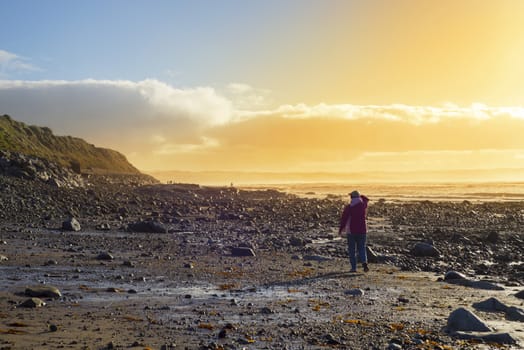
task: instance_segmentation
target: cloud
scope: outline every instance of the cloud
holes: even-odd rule
[[[41,69],[35,66],[28,62],[28,59],[7,51],[0,49],[0,77],[5,77],[9,75],[9,73],[15,72],[32,71],[40,71]]]
[[[201,153],[217,147],[219,146],[219,142],[217,140],[205,137],[201,137],[200,142],[196,143],[180,143],[176,144],[167,142],[167,140],[163,140],[160,147],[156,149],[153,153],[157,155],[170,155],[182,153],[190,154]]]
[[[524,119],[524,107],[489,107],[479,103],[475,103],[468,107],[461,107],[448,103],[440,107],[430,106],[413,106],[400,104],[384,105],[362,105],[340,104],[320,104],[311,106],[305,104],[287,105],[283,105],[273,110],[257,111],[247,111],[241,114],[246,119],[260,116],[279,115],[286,118],[302,119],[319,118],[337,118],[351,120],[364,119],[394,121],[409,123],[416,125],[429,124],[433,124],[452,119],[467,119],[473,121],[486,120],[498,117],[504,116]]]
[[[238,120],[244,116],[249,116],[248,113],[244,115],[241,111],[262,111],[267,108],[273,103],[272,94],[271,90],[256,88],[244,83],[231,83],[226,87],[225,94],[232,102],[235,108],[238,112],[236,114]]]
[[[466,164],[470,151],[497,149],[512,155],[503,159],[492,152],[474,158],[487,164],[489,158],[495,162],[499,159],[507,164],[518,161],[523,154],[508,150],[524,149],[524,141],[520,132],[524,126],[524,107],[491,107],[480,104],[462,107],[450,103],[440,106],[321,104],[315,105],[299,104],[270,107],[271,92],[240,83],[230,84],[223,92],[210,87],[180,88],[152,79],[139,81],[86,79],[77,81],[38,81],[0,80],[0,114],[10,114],[14,119],[37,125],[50,127],[56,134],[79,136],[96,145],[116,149],[129,156],[130,160],[141,169],[230,170],[301,170],[348,171],[354,169],[377,169],[382,165],[391,168]],[[448,161],[436,161],[448,157]]]

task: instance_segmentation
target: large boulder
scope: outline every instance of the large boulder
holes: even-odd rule
[[[488,332],[492,331],[491,330],[484,321],[481,320],[477,315],[470,311],[462,307],[455,310],[449,315],[447,323],[447,331],[452,333],[458,331]]]
[[[25,295],[28,296],[32,297],[36,297],[55,298],[56,299],[61,297],[62,295],[59,289],[53,286],[33,286],[31,287],[27,287],[25,291]]]
[[[517,298],[522,299],[524,299],[524,290],[520,290],[522,291],[517,292],[514,296]]]
[[[506,312],[508,308],[505,304],[501,302],[497,299],[493,297],[492,297],[480,302],[472,304],[474,308],[481,311],[494,312]]]
[[[446,281],[455,280],[464,280],[468,278],[463,274],[459,272],[452,270],[448,271],[447,271],[444,277],[445,282]]]
[[[432,245],[427,243],[419,242],[414,245],[410,251],[412,255],[419,257],[439,257],[441,254],[439,250],[435,247]]]
[[[513,307],[508,307],[506,311],[506,318],[509,320],[513,321],[524,322],[524,310],[520,308],[515,307],[511,306]]]
[[[19,304],[19,307],[30,308],[36,308],[45,306],[46,304],[43,300],[39,298],[33,297],[34,298],[30,298]]]

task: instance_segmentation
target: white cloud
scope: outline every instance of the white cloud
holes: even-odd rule
[[[226,123],[232,119],[233,113],[231,102],[217,93],[214,89],[207,87],[200,87],[188,89],[178,89],[157,80],[145,80],[137,82],[123,80],[117,81],[88,79],[76,81],[34,81],[6,80],[0,81],[0,104],[4,109],[3,113],[11,113],[15,118],[20,116],[31,121],[41,118],[56,123],[70,120],[78,122],[86,117],[95,123],[99,121],[108,123],[112,120],[134,122],[151,122],[158,120],[165,122],[182,121],[186,124],[211,125],[218,125]]]
[[[154,150],[154,153],[158,155],[170,155],[184,153],[192,153],[192,154],[205,151],[219,146],[219,142],[214,139],[205,137],[201,137],[200,143],[172,143],[166,142],[160,147]]]
[[[10,72],[31,71],[37,71],[42,70],[28,62],[28,59],[7,51],[0,49],[0,76],[7,76]]]
[[[236,110],[242,111],[259,111],[269,107],[273,102],[271,97],[272,93],[270,90],[264,89],[256,88],[244,83],[231,83],[226,88],[225,94],[232,102]],[[238,113],[237,116],[241,116]]]
[[[489,107],[479,103],[475,103],[468,107],[460,107],[449,103],[440,107],[428,106],[412,106],[400,104],[384,105],[377,105],[325,104],[309,105],[305,104],[287,105],[283,105],[273,110],[251,111],[238,111],[239,119],[253,118],[274,115],[295,119],[320,118],[339,118],[351,120],[364,119],[377,119],[411,123],[417,125],[428,124],[432,124],[451,119],[467,119],[473,121],[480,121],[500,117],[507,117],[524,119],[524,107]]]

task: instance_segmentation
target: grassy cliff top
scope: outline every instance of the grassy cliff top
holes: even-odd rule
[[[79,170],[84,173],[127,174],[141,174],[132,164],[127,161],[124,155],[116,151],[104,148],[100,148],[88,143],[82,139],[69,136],[57,136],[53,134],[52,130],[47,127],[40,127],[26,124],[22,122],[15,121],[9,115],[0,116],[0,150],[5,150],[43,158],[57,163],[63,166]]]

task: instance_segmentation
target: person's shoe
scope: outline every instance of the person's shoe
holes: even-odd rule
[[[350,273],[355,273],[358,271],[356,269],[352,269],[351,268]]]
[[[363,263],[363,268],[364,272],[368,272],[369,270],[368,264],[367,263]]]

